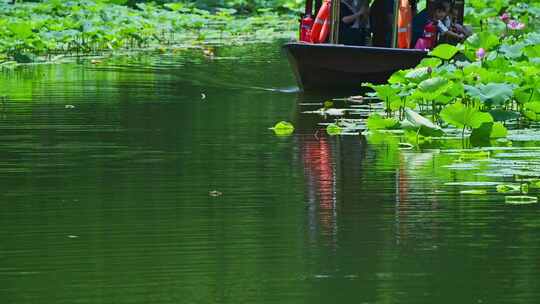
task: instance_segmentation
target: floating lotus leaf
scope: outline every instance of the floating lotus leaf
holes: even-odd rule
[[[473,189],[471,190],[461,190],[460,193],[463,194],[481,195],[483,195],[487,194],[487,191],[482,189]]]
[[[466,106],[461,103],[462,102],[458,102],[445,108],[439,113],[442,119],[449,124],[461,129],[461,128],[468,127],[473,129],[478,128],[484,123],[488,123],[493,121],[493,119],[489,113],[482,112],[475,108]]]
[[[519,192],[521,191],[521,187],[520,185],[510,184],[502,184],[496,186],[496,191],[500,193],[506,193]]]
[[[456,55],[459,50],[456,46],[451,45],[447,44],[441,44],[436,47],[436,48],[432,50],[429,54],[431,56],[437,57],[446,60],[448,60],[452,58]]]
[[[529,196],[506,196],[505,199],[505,203],[508,204],[518,205],[533,204],[538,203],[538,199],[537,197]]]
[[[326,130],[328,134],[334,136],[334,135],[338,135],[342,133],[342,128],[336,124],[334,123],[332,123],[327,126]]]
[[[399,126],[399,121],[393,118],[384,118],[380,115],[378,114],[374,114],[369,116],[366,123],[369,130],[394,129]]]
[[[294,127],[291,123],[284,121],[279,121],[272,129],[276,135],[289,135],[293,133],[295,128]]]

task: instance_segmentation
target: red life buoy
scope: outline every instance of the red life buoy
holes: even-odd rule
[[[399,0],[398,20],[397,39],[397,48],[407,49],[411,47],[412,33],[412,9],[408,0]]]
[[[329,34],[330,30],[330,18],[331,4],[331,0],[325,0],[320,9],[315,19],[311,33],[311,43],[321,43],[325,42]]]

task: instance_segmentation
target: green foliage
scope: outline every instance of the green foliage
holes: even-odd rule
[[[447,44],[440,44],[434,49],[429,53],[429,55],[440,58],[446,60],[448,60],[452,58],[458,53],[459,49],[455,46]]]
[[[122,49],[163,49],[169,46],[190,46],[206,43],[216,44],[223,43],[238,43],[246,40],[255,41],[271,40],[280,37],[290,37],[296,28],[296,21],[289,15],[281,17],[273,11],[267,11],[248,16],[235,15],[238,10],[214,6],[204,10],[201,2],[187,1],[167,3],[163,6],[154,3],[128,2],[136,8],[118,5],[128,3],[122,0],[80,1],[65,1],[53,0],[39,3],[20,3],[13,5],[0,4],[0,56],[21,61],[38,57],[45,58],[52,54],[93,54],[98,52]],[[290,2],[285,0],[282,5]]]
[[[489,83],[485,85],[483,84],[478,84],[474,86],[470,85],[464,85],[465,89],[468,95],[481,101],[489,105],[501,105],[510,99],[513,95],[513,91],[514,87],[510,84],[504,83]]]
[[[291,123],[285,121],[281,121],[277,123],[276,124],[272,129],[276,135],[284,136],[293,134],[295,128],[294,127]]]
[[[342,128],[336,124],[334,123],[332,123],[327,126],[326,130],[328,134],[333,136],[338,135],[342,133]]]
[[[460,129],[469,128],[473,129],[478,128],[484,123],[488,123],[493,122],[493,119],[489,113],[481,112],[475,107],[467,106],[458,101],[457,103],[447,106],[441,111],[440,115],[443,120],[447,123],[456,127]]]
[[[366,124],[369,130],[373,130],[394,129],[398,127],[399,127],[399,122],[397,119],[391,118],[383,118],[381,115],[377,114],[373,114],[368,117]]]
[[[415,130],[419,134],[430,137],[432,136],[435,137],[442,136],[444,133],[441,128],[428,119],[424,117],[416,112],[410,109],[405,109],[405,115],[407,122],[405,125],[405,128]]]

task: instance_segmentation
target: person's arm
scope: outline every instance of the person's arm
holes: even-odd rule
[[[463,34],[459,34],[450,30],[446,31],[447,32],[442,33],[442,35],[448,37],[452,39],[454,39],[460,42],[464,40],[465,36]]]
[[[342,20],[344,23],[349,24],[353,23],[359,18],[365,14],[367,8],[363,7],[357,13],[343,17]]]
[[[454,39],[461,42],[462,41],[464,40],[464,36],[463,34],[459,34],[455,32],[450,30],[440,19],[437,23],[437,26],[442,37],[443,36],[448,37],[452,39]]]

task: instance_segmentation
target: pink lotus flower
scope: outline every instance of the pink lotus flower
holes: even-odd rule
[[[525,28],[525,24],[520,22],[516,20],[511,20],[507,23],[507,27],[512,30],[521,30]]]
[[[510,16],[509,14],[505,12],[506,13],[504,13],[499,17],[502,22],[507,23],[508,23],[509,19],[510,21]]]
[[[486,55],[486,52],[484,48],[479,48],[476,52],[476,57],[478,60],[482,60]]]

